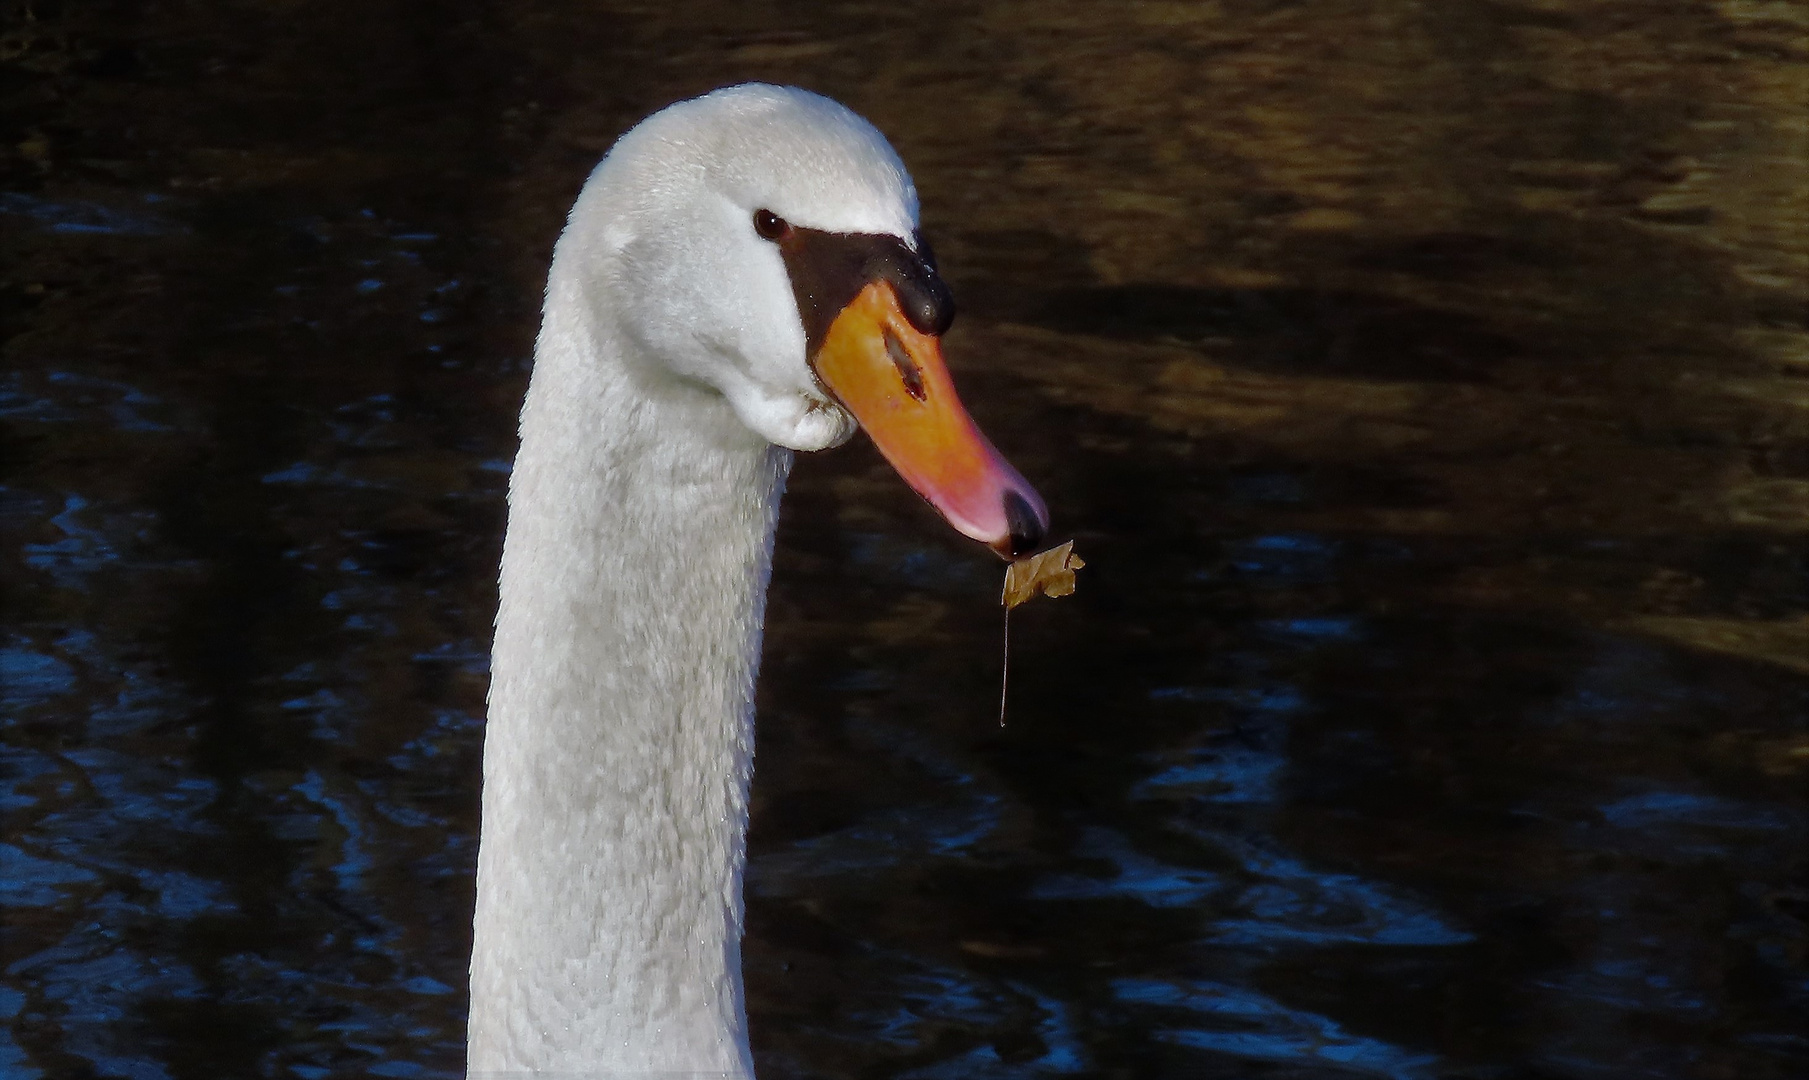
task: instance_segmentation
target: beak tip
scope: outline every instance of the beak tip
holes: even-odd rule
[[[1007,534],[992,545],[1001,556],[1010,559],[1030,553],[1042,542],[1048,531],[1047,510],[1032,492],[1028,497],[1024,493],[1014,489],[1008,489],[1003,496],[1003,509],[1008,528]]]

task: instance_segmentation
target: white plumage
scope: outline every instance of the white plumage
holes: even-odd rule
[[[793,450],[820,449],[848,438],[856,420],[824,395],[805,360],[804,331],[780,254],[748,225],[762,207],[810,229],[914,238],[919,208],[910,178],[881,134],[842,105],[796,89],[748,84],[668,107],[626,134],[588,179],[555,251],[510,493],[486,739],[468,1061],[473,1075],[547,1073],[592,1077],[654,1074],[751,1077],[740,964],[741,896],[753,738],[752,700],[776,516]]]

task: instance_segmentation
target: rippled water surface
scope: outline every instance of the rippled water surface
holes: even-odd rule
[[[15,3],[0,28],[6,543],[0,1073],[7,1078],[450,1077],[460,1074],[486,656],[513,433],[550,245],[587,169],[633,119],[670,100],[747,77],[799,83],[842,98],[887,131],[919,179],[927,227],[964,310],[948,345],[967,400],[1090,561],[1076,598],[1026,608],[1014,622],[1012,724],[996,726],[998,564],[938,523],[864,444],[799,462],[782,523],[761,690],[746,965],[754,1046],[766,1077],[1788,1077],[1808,1067],[1804,779],[1809,770],[1809,264],[1806,9],[1788,2],[1670,0],[916,5]]]

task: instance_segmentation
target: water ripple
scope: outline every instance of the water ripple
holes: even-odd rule
[[[1165,1014],[1187,1013],[1195,1018],[1190,1026],[1180,1026],[1170,1019],[1154,1032],[1157,1040],[1249,1061],[1328,1067],[1338,1071],[1410,1080],[1433,1075],[1439,1058],[1345,1031],[1341,1025],[1323,1016],[1289,1007],[1250,988],[1214,982],[1119,979],[1112,982],[1113,997],[1127,1005],[1158,1010]]]

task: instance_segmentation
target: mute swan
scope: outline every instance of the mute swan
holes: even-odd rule
[[[894,151],[871,125],[838,103],[797,89],[750,83],[670,106],[623,135],[586,182],[555,249],[510,490],[486,736],[468,1048],[471,1075],[752,1077],[739,956],[755,680],[776,516],[793,451],[834,447],[863,425],[890,462],[956,529],[1008,556],[1032,549],[1047,530],[1042,500],[981,435],[956,398],[938,347],[954,308],[919,233],[916,190]]]

